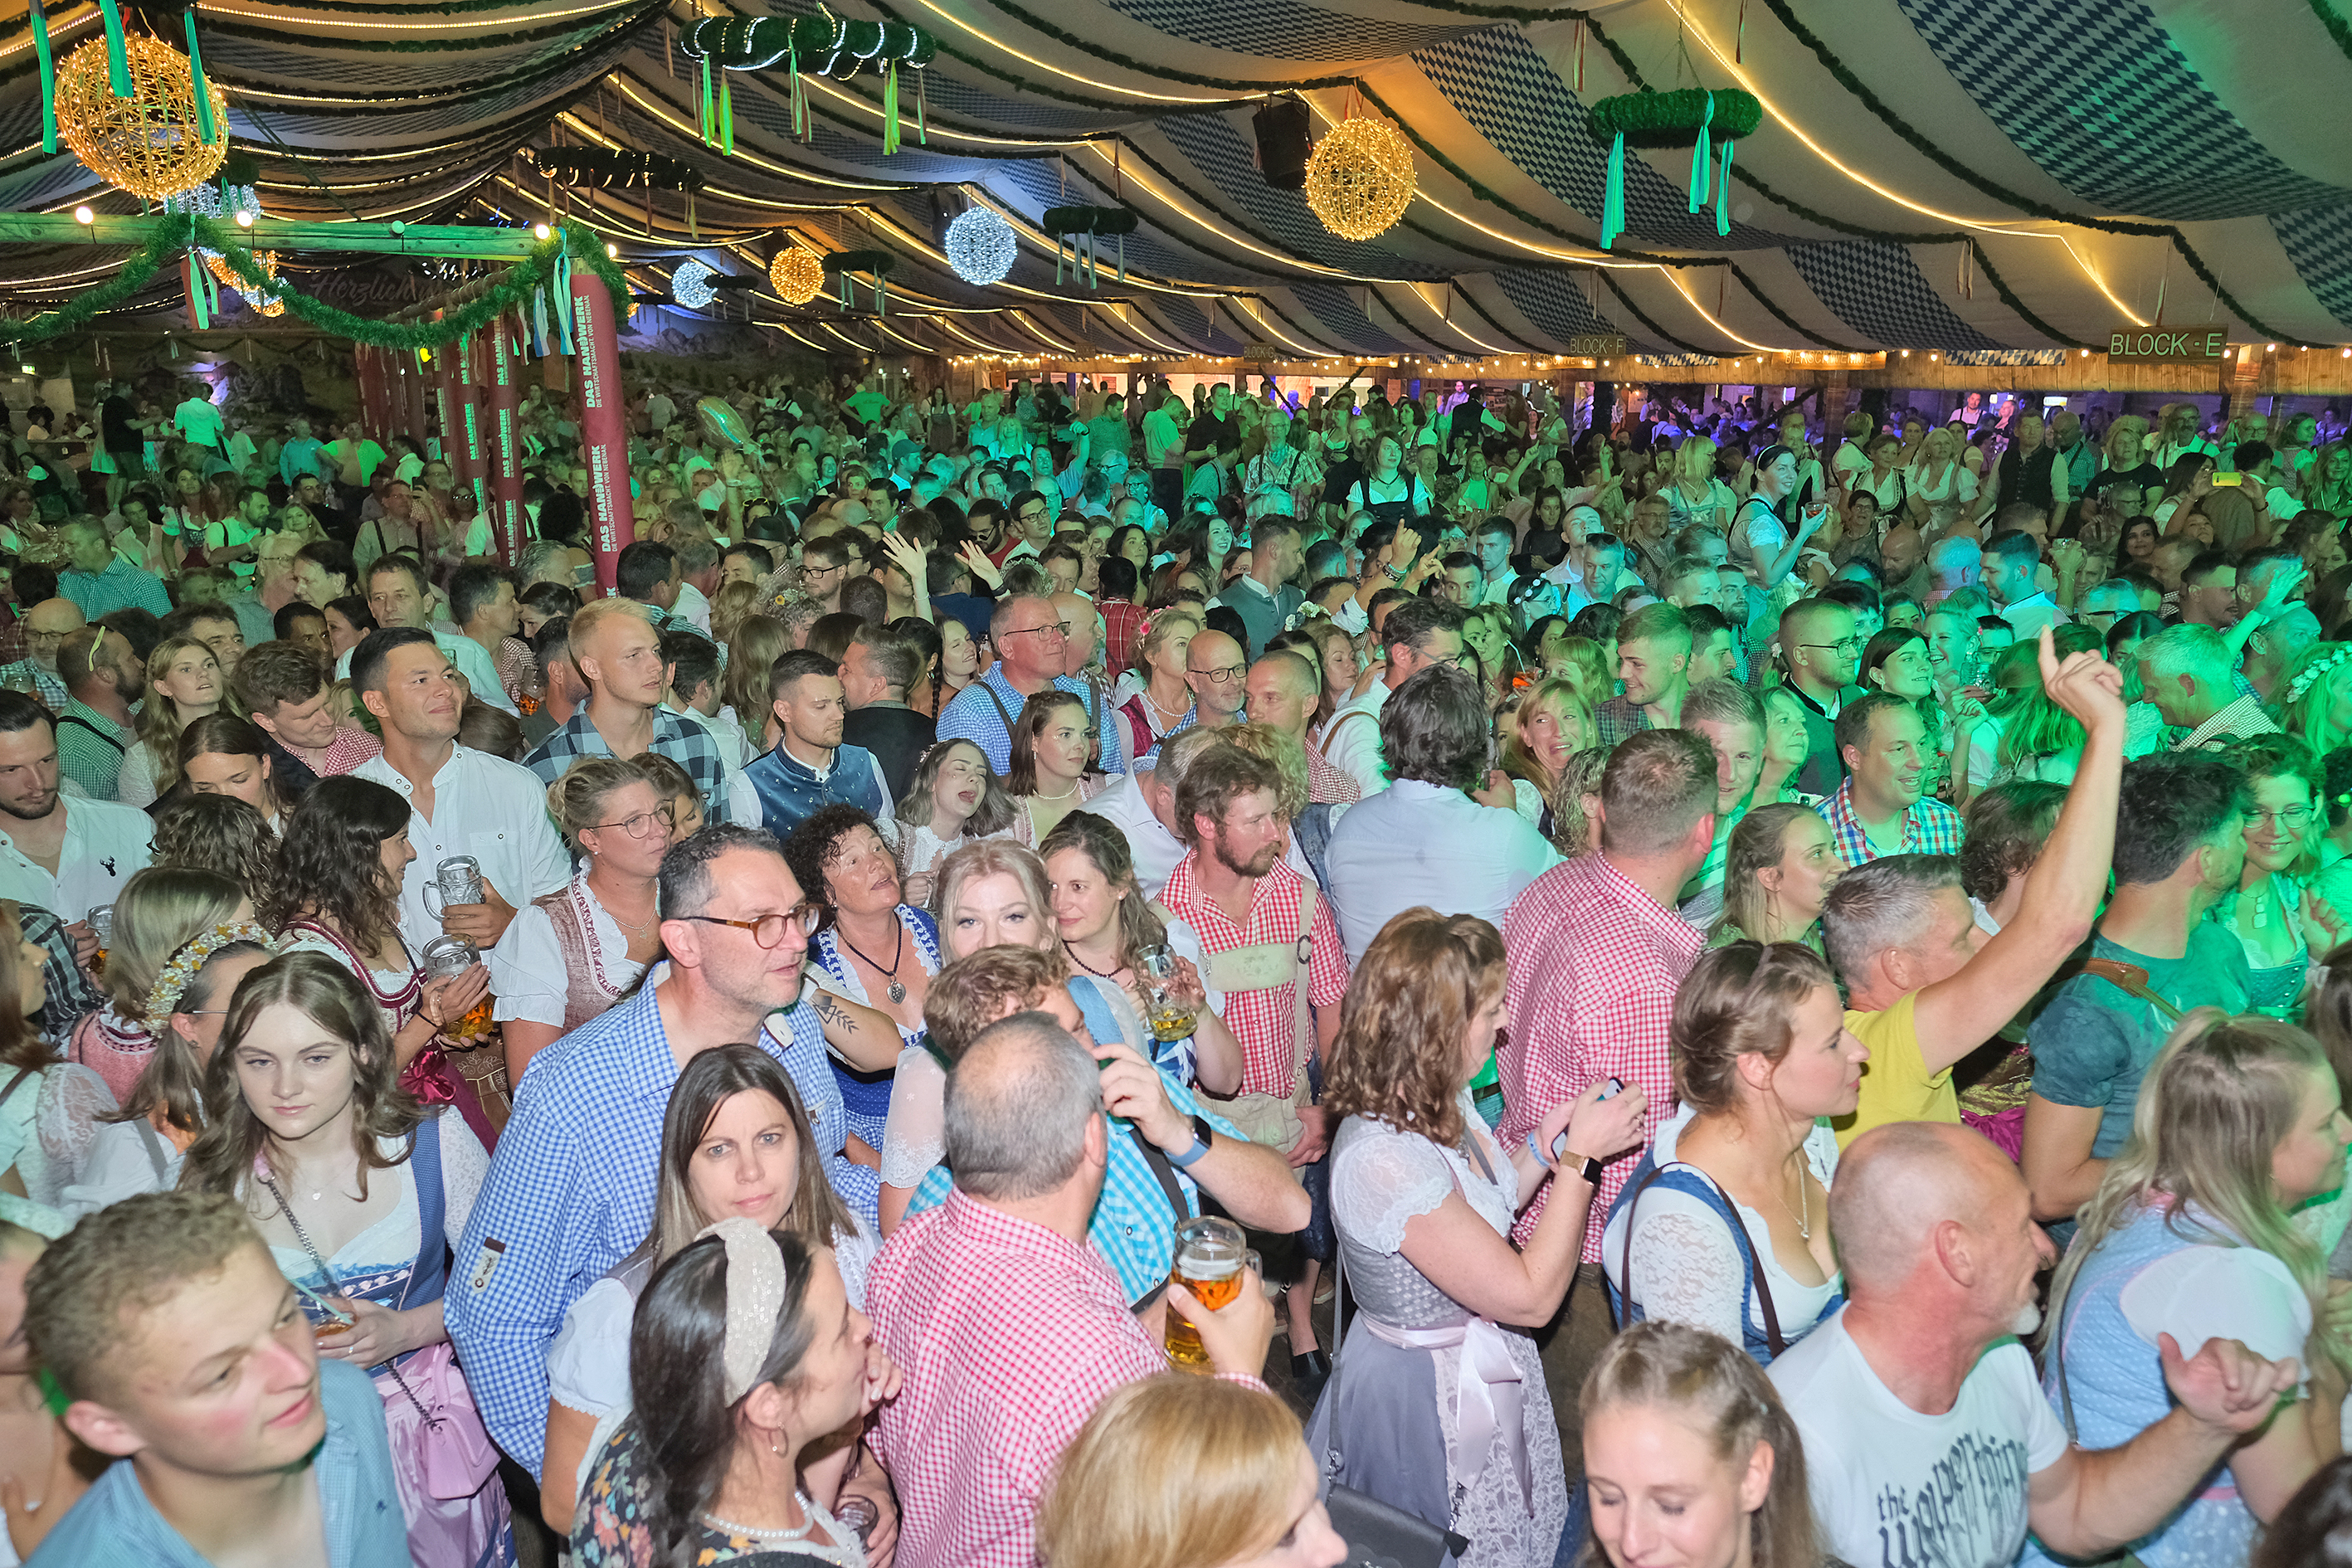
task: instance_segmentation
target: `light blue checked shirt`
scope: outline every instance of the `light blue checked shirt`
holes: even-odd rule
[[[342,1362],[323,1359],[318,1365],[328,1433],[310,1462],[320,1494],[331,1568],[406,1568],[409,1561],[404,1518],[396,1489],[381,1399],[369,1375]],[[138,1479],[133,1459],[116,1460],[54,1528],[29,1561],[45,1568],[211,1568],[212,1562],[199,1552],[156,1510]]]
[[[939,740],[968,739],[984,752],[993,772],[1002,776],[1010,771],[1012,744],[1009,721],[1017,719],[1027,699],[1005,679],[999,665],[955,696],[940,715],[935,731]],[[1106,774],[1124,774],[1129,769],[1121,723],[1100,722],[1100,765]],[[1096,700],[1084,679],[1071,676],[1056,677],[1054,685],[1092,705]],[[1002,705],[991,701],[991,691]],[[1097,721],[1112,717],[1108,710]]]
[[[1107,1166],[1103,1188],[1091,1218],[1088,1239],[1093,1249],[1117,1274],[1130,1305],[1142,1301],[1169,1279],[1174,1255],[1173,1228],[1178,1217],[1194,1217],[1200,1213],[1199,1189],[1183,1170],[1172,1172],[1187,1204],[1184,1216],[1171,1215],[1167,1194],[1137,1142],[1130,1121],[1110,1117]],[[952,1177],[946,1164],[935,1165],[921,1180],[907,1210],[908,1217],[943,1204],[952,1189]],[[1186,1117],[1205,1113],[1192,1094],[1163,1068],[1160,1075],[1172,1106]],[[1238,1128],[1223,1119],[1208,1113],[1209,1123],[1226,1137],[1242,1140]]]
[[[444,1300],[445,1319],[487,1426],[500,1447],[536,1473],[541,1469],[548,1401],[546,1356],[571,1304],[643,1241],[653,1220],[663,1119],[679,1071],[656,1002],[669,965],[651,970],[637,995],[558,1039],[530,1062],[463,1236]],[[873,1226],[879,1173],[845,1159],[845,1110],[814,1011],[798,1005],[771,1016],[758,1042],[784,1066],[803,1097],[828,1178],[852,1208]]]
[[[710,731],[665,707],[653,710],[653,738],[650,750],[678,763],[688,773],[702,797],[707,821],[731,821],[726,769]],[[552,785],[579,758],[612,756],[611,749],[593,724],[583,703],[570,720],[522,759],[543,785]]]

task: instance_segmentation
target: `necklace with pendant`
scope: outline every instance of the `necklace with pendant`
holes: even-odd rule
[[[841,944],[887,979],[887,994],[893,1005],[903,1003],[907,995],[907,988],[896,978],[903,956],[905,925],[895,921],[898,940],[892,963],[887,969],[850,942],[845,933],[836,926],[835,934]]]

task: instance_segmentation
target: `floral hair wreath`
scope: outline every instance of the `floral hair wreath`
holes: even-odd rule
[[[2285,694],[2284,704],[2289,705],[2300,700],[2326,674],[2352,658],[2352,643],[2337,645],[2332,651],[2308,665],[2289,682]]]
[[[170,1018],[185,992],[207,963],[222,948],[242,942],[252,942],[275,954],[270,935],[263,927],[250,921],[223,922],[202,931],[183,944],[164,965],[146,997],[145,1013],[151,1030]]]

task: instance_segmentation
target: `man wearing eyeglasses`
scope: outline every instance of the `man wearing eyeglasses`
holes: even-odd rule
[[[499,942],[521,905],[566,885],[571,861],[547,812],[545,786],[524,766],[455,743],[463,705],[455,668],[428,630],[395,626],[372,633],[352,650],[352,679],[362,703],[381,724],[384,751],[352,769],[352,774],[389,786],[411,804],[409,837],[416,856],[403,871],[401,933],[414,952],[443,933],[462,937],[486,952]],[[479,863],[486,902],[445,905],[437,917],[423,899],[443,859],[468,857]]]
[[[1013,525],[1006,536],[1013,542],[995,562],[1000,567],[1024,556],[1037,557],[1052,541],[1057,511],[1056,499],[1032,488],[1016,493],[1009,503]]]
[[[847,536],[829,536],[811,542],[803,548],[801,564],[801,588],[818,602],[825,615],[839,611],[841,590],[849,579],[854,551]]]
[[[1052,686],[1087,699],[1084,680],[1066,673],[1067,650],[1061,616],[1053,600],[1043,596],[1015,595],[998,602],[989,624],[989,640],[998,653],[997,665],[956,695],[940,713],[936,731],[940,740],[963,739],[979,746],[1000,776],[1010,770],[1012,722],[1029,697]],[[1128,772],[1121,725],[1111,724],[1100,735],[1102,771],[1115,775]]]
[[[66,639],[83,629],[88,623],[79,606],[68,598],[56,598],[41,601],[25,615],[23,641],[27,658],[0,668],[0,686],[31,692],[54,712],[64,712],[71,698],[58,672],[59,649]]]
[[[1792,689],[1804,706],[1810,750],[1795,785],[1803,794],[1825,797],[1836,792],[1845,772],[1837,750],[1834,723],[1843,703],[1865,695],[1853,682],[1862,647],[1853,609],[1833,601],[1817,597],[1800,601],[1782,615],[1779,638]]]
[[[1195,696],[1194,724],[1202,729],[1215,730],[1241,721],[1245,700],[1248,668],[1239,643],[1224,633],[1205,629],[1196,634],[1186,650],[1186,682]]]
[[[1381,678],[1372,681],[1363,695],[1342,705],[1323,731],[1325,759],[1355,780],[1365,799],[1389,787],[1379,716],[1391,693],[1416,672],[1435,664],[1462,665],[1464,614],[1458,607],[1433,599],[1414,598],[1394,605],[1378,631],[1387,662]]]
[[[648,970],[635,995],[580,1026],[531,1060],[526,1094],[503,1133],[457,1252],[444,1313],[486,1425],[501,1447],[536,1473],[541,1467],[550,1409],[546,1360],[571,1303],[643,1241],[653,1216],[665,1110],[683,1065],[704,1049],[751,1040],[782,1063],[802,1095],[826,1179],[868,1226],[874,1225],[879,1173],[850,1160],[844,1109],[814,1010],[798,1005],[817,907],[805,899],[771,834],[720,823],[671,847],[661,864],[657,894],[665,958]]]

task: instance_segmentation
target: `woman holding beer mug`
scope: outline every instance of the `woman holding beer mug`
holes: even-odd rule
[[[1418,907],[1396,916],[1373,941],[1352,976],[1327,1075],[1324,1105],[1335,1128],[1329,1170],[1333,1220],[1360,1310],[1309,1425],[1310,1452],[1326,1454],[1336,1426],[1344,1462],[1335,1479],[1473,1541],[1465,1563],[1482,1568],[1549,1568],[1566,1521],[1567,1499],[1559,1435],[1529,1327],[1549,1322],[1564,1300],[1580,1255],[1592,1190],[1585,1165],[1639,1144],[1645,1100],[1637,1086],[1612,1092],[1609,1079],[1549,1110],[1528,1144],[1505,1151],[1473,1108],[1467,1085],[1490,1058],[1497,1031],[1507,1026],[1505,948],[1492,924]],[[1517,1369],[1521,1415],[1515,1423],[1474,1369],[1504,1359]],[[1555,1185],[1523,1252],[1509,1243],[1513,1220],[1549,1181]],[[1480,1452],[1464,1439],[1483,1405],[1492,1438]]]
[[[1222,1018],[1223,994],[1206,991],[1197,971],[1204,953],[1197,934],[1181,919],[1160,920],[1139,890],[1126,837],[1101,816],[1079,810],[1061,819],[1040,847],[1049,882],[1055,931],[1074,968],[1118,988],[1154,1027],[1154,1061],[1181,1080],[1228,1097],[1238,1089],[1243,1069],[1242,1048]],[[1152,994],[1155,985],[1183,1014],[1185,1033],[1171,1040],[1160,1040]],[[1166,983],[1157,982],[1149,971],[1155,961],[1169,970]]]
[[[495,1549],[512,1556],[507,1499],[496,1477],[496,1457],[451,1355],[441,1305],[448,1262],[488,1170],[488,1153],[461,1119],[421,1103],[401,1087],[384,1014],[376,998],[333,957],[308,951],[278,958],[247,974],[236,989],[204,1082],[205,1128],[188,1152],[180,1187],[240,1198],[283,1274],[300,1289],[322,1354],[372,1371],[382,1396],[414,1562],[476,1564]],[[449,1471],[437,1463],[427,1484],[425,1411],[439,1404],[436,1419],[469,1428],[478,1458],[471,1494],[446,1500]]]
[[[1171,1373],[1128,1384],[1105,1395],[1062,1458],[1037,1524],[1038,1561],[1047,1568],[1336,1568],[1349,1554],[1319,1499],[1319,1468],[1303,1442],[1297,1420],[1275,1395],[1219,1379]]]
[[[782,1067],[757,1046],[732,1044],[699,1052],[681,1070],[666,1110],[652,1227],[641,1246],[572,1304],[548,1356],[550,1401],[541,1509],[551,1529],[569,1534],[589,1461],[630,1409],[629,1350],[633,1315],[649,1278],[709,1225],[730,1215],[745,1215],[763,1229],[793,1232],[813,1249],[832,1247],[852,1307],[863,1310],[866,1273],[876,1245],[825,1181],[801,1097]],[[868,1460],[865,1490],[887,1500],[887,1488]],[[895,1507],[886,1503],[882,1514],[895,1522]]]
[[[488,995],[488,972],[478,963],[455,975],[427,981],[399,932],[399,901],[404,868],[416,855],[409,841],[410,803],[387,786],[347,774],[320,780],[290,816],[278,850],[275,878],[260,911],[261,923],[285,937],[282,952],[321,952],[343,965],[371,994],[383,1016],[404,1088],[429,1104],[456,1103],[486,1148],[496,1141],[476,1097],[437,1044],[442,1033]]]
[[[1801,1441],[1760,1365],[1731,1342],[1688,1325],[1650,1320],[1613,1338],[1585,1380],[1580,1400],[1591,1536],[1578,1561],[1595,1568],[1671,1562],[1693,1568],[1815,1568],[1822,1561],[1809,1500]]]

